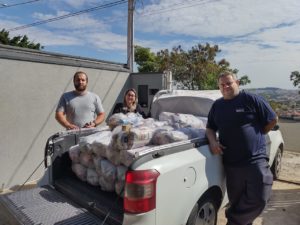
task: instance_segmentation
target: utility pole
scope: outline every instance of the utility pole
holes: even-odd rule
[[[128,0],[128,17],[127,42],[127,68],[131,71],[129,72],[133,72],[134,53],[134,49],[133,42],[134,37],[133,27],[134,23],[133,19],[134,7],[134,0]]]

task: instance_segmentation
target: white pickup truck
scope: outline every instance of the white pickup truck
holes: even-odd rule
[[[6,211],[11,224],[76,225],[108,224],[117,225],[200,225],[204,224],[215,225],[217,220],[217,213],[219,208],[226,204],[225,178],[223,169],[221,156],[211,154],[205,136],[158,146],[152,147],[140,152],[129,166],[126,176],[124,192],[124,198],[112,192],[107,192],[78,179],[71,170],[71,161],[68,153],[69,147],[77,144],[80,137],[89,135],[100,131],[102,129],[83,129],[79,131],[66,131],[58,133],[48,139],[45,151],[45,174],[36,188],[16,192],[0,196],[0,211]],[[190,114],[200,117],[206,117],[212,104],[216,98],[220,97],[219,91],[159,91],[154,98],[151,109],[151,116],[157,120],[159,114],[164,111],[176,113]],[[276,179],[280,170],[280,165],[283,148],[283,140],[277,125],[267,136],[267,146],[271,167]]]

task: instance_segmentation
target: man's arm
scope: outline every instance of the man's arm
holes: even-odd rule
[[[276,118],[269,122],[263,129],[263,133],[266,134],[276,125],[278,121],[278,117],[276,117]]]
[[[105,118],[105,114],[106,113],[103,112],[99,113],[94,121],[95,122],[95,126],[97,126],[103,122]]]
[[[209,141],[209,145],[210,149],[213,154],[223,154],[223,150],[225,147],[221,145],[218,141],[216,136],[216,132],[213,130],[209,128],[206,128],[206,135]]]
[[[62,111],[57,111],[55,115],[55,119],[64,127],[69,130],[72,129],[79,129],[79,127],[67,121],[66,116],[65,118],[65,113]]]

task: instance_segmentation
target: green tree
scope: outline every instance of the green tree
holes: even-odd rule
[[[293,71],[290,76],[290,80],[292,81],[294,86],[300,88],[300,75],[299,71]],[[300,95],[300,90],[299,93]]]
[[[273,100],[270,100],[268,101],[273,110],[278,113],[279,112],[284,108],[284,105],[281,103],[277,102]]]
[[[150,52],[150,48],[144,48],[139,46],[135,46],[134,48],[135,54],[135,61],[138,65],[138,71],[141,72],[156,72],[158,69],[158,65],[156,57],[154,53]]]
[[[17,46],[19,47],[33,49],[40,50],[44,48],[40,43],[35,44],[34,42],[29,41],[28,37],[26,35],[22,36],[16,36],[12,38],[9,37],[9,31],[7,31],[4,29],[3,28],[0,32],[0,43],[6,45]]]
[[[162,72],[166,70],[171,70],[175,81],[185,88],[195,90],[216,89],[218,88],[217,79],[218,74],[226,70],[229,70],[237,74],[238,70],[234,69],[235,70],[230,69],[230,63],[223,59],[216,63],[215,57],[221,51],[217,45],[212,46],[208,43],[204,45],[199,44],[186,51],[180,46],[175,47],[170,51],[167,49],[161,50],[154,55],[149,48],[145,48],[140,46],[135,46],[135,60],[138,65],[139,72]],[[242,82],[241,86],[250,82],[247,76],[243,76]]]
[[[240,85],[242,85],[242,86],[247,84],[252,82],[251,81],[251,79],[250,81],[247,75],[242,76],[239,80],[240,81]]]

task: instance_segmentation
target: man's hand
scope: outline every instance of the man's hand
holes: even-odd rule
[[[215,143],[210,143],[209,145],[210,149],[213,154],[223,154],[223,151],[226,147],[222,145],[218,142],[213,142]]]
[[[58,122],[64,127],[68,130],[79,129],[79,127],[73,124],[67,120],[64,112],[62,111],[58,111],[57,113],[56,111],[55,117]]]
[[[96,123],[93,121],[90,122],[85,124],[86,125],[82,128],[91,128],[96,127]]]
[[[70,124],[66,125],[66,129],[69,130],[75,130],[73,129],[78,130],[79,128],[79,127],[73,124],[69,123]]]
[[[207,128],[206,131],[206,135],[209,141],[209,145],[210,149],[213,154],[223,154],[223,151],[226,147],[219,143],[216,136],[216,132],[213,130],[209,128]]]
[[[263,133],[266,134],[276,125],[278,121],[278,117],[276,117],[276,118],[269,122],[263,129]]]

